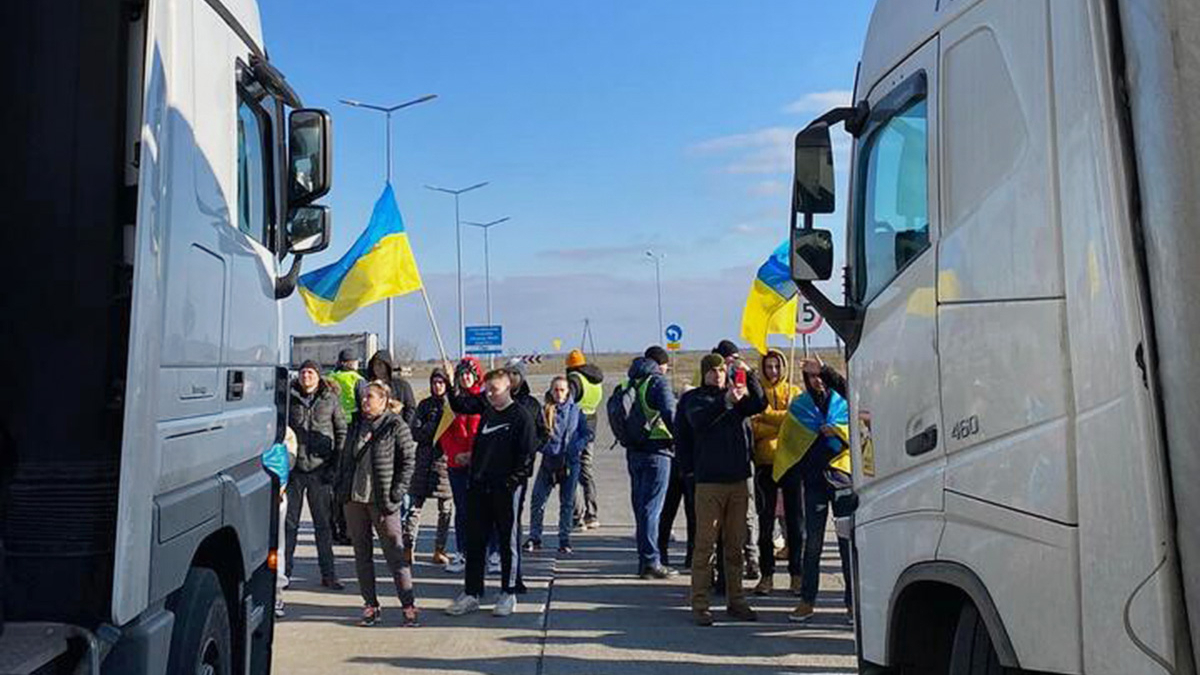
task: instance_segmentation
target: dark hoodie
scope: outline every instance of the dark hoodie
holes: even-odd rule
[[[416,414],[416,401],[411,385],[400,374],[399,368],[395,365],[388,350],[379,350],[372,356],[367,365],[365,376],[368,381],[379,379],[387,383],[391,389],[391,398],[403,404],[401,415],[406,424],[411,425]],[[382,377],[376,370],[382,370]]]
[[[487,402],[483,394],[459,394],[450,399],[451,406],[457,414],[479,410],[480,424],[473,443],[470,473],[472,483],[509,489],[514,489],[530,477],[535,453],[539,445],[536,418],[516,398],[503,410],[497,410]]]
[[[646,401],[651,409],[660,413],[662,421],[674,437],[675,431],[676,399],[668,381],[655,361],[645,357],[638,357],[632,362],[627,374],[630,382],[635,382],[650,377],[650,383],[647,390]],[[668,439],[649,441],[645,447],[630,448],[631,451],[653,452],[668,455],[672,454],[673,441]]]
[[[415,468],[409,491],[414,497],[425,498],[431,497],[448,498],[452,497],[447,471],[446,457],[441,448],[440,438],[435,444],[434,437],[439,426],[446,407],[445,398],[436,396],[432,394],[428,397],[422,400],[417,407],[412,428],[413,437],[417,444]],[[442,368],[435,368],[430,376],[430,389],[432,393],[434,378],[441,378],[449,388],[450,378]]]

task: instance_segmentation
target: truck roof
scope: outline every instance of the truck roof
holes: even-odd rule
[[[873,86],[898,64],[922,45],[944,25],[980,0],[878,0],[872,13],[862,56],[855,95],[856,101],[865,98]]]
[[[240,37],[252,43],[253,49],[259,52],[265,52],[260,15],[257,0],[206,0],[210,6],[228,22],[233,21],[238,25],[232,27],[240,33],[245,33]]]

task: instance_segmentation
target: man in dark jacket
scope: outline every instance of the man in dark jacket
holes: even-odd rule
[[[714,621],[708,604],[712,574],[711,561],[719,536],[724,538],[724,563],[727,570],[742,570],[746,517],[749,501],[748,479],[750,475],[753,446],[750,417],[763,411],[767,404],[762,386],[743,361],[738,360],[733,364],[734,381],[729,383],[725,360],[718,354],[708,354],[701,362],[702,386],[686,393],[680,402],[676,423],[679,458],[685,472],[694,474],[696,483],[696,535],[692,572],[692,608],[698,625],[711,625]],[[732,618],[755,621],[756,615],[746,602],[741,575],[726,574],[727,611]]]
[[[520,486],[529,479],[530,458],[539,444],[535,420],[512,396],[510,374],[505,370],[493,370],[485,378],[485,406],[480,410],[480,396],[458,392],[450,400],[451,408],[458,414],[482,414],[481,423],[473,444],[467,500],[468,523],[466,581],[464,591],[446,611],[453,616],[460,616],[479,610],[479,598],[483,595],[487,542],[492,530],[502,532],[500,541],[502,593],[493,611],[494,616],[508,616],[515,610],[519,582],[517,562],[521,553],[517,520],[520,507]]]
[[[636,525],[636,536],[639,558],[639,576],[645,579],[667,579],[677,573],[662,564],[658,544],[659,523],[668,485],[673,449],[674,426],[676,409],[674,395],[665,375],[669,368],[669,355],[662,347],[652,346],[646,350],[645,355],[633,361],[628,372],[627,386],[636,388],[639,406],[648,411],[647,420],[650,426],[647,440],[627,449],[627,468],[631,481],[631,499]]]
[[[297,378],[290,390],[288,422],[297,439],[297,455],[295,468],[289,477],[287,488],[288,505],[285,534],[285,568],[287,577],[292,577],[301,510],[306,494],[314,528],[322,586],[336,590],[344,588],[336,576],[333,552],[331,513],[333,498],[333,486],[346,436],[347,426],[338,397],[333,387],[322,378],[319,364],[309,359],[302,364]]]
[[[416,399],[412,388],[408,381],[401,375],[399,364],[394,362],[389,350],[379,350],[372,356],[367,365],[366,380],[380,380],[388,384],[391,390],[391,401],[402,403],[401,418],[411,427],[416,414]]]
[[[603,372],[597,365],[588,363],[584,354],[579,350],[571,350],[566,359],[566,371],[572,399],[582,410],[589,430],[594,438],[596,431],[598,409],[603,402]],[[574,515],[574,526],[585,530],[599,528],[597,487],[595,482],[592,463],[594,442],[588,442],[580,457],[579,489],[575,500]]]

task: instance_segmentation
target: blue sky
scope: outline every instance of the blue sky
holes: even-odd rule
[[[305,260],[308,271],[337,259],[362,230],[384,181],[383,116],[340,105],[339,97],[390,105],[433,92],[440,99],[397,113],[393,123],[393,185],[443,333],[453,353],[457,324],[453,199],[424,189],[425,183],[456,188],[487,180],[492,185],[462,197],[463,219],[485,221],[511,215],[512,221],[491,230],[493,317],[505,326],[506,348],[518,352],[548,352],[555,337],[577,347],[584,317],[590,317],[599,350],[640,350],[658,337],[653,267],[643,252],[649,248],[666,255],[662,268],[665,319],[685,327],[685,348],[705,348],[739,332],[741,309],[755,269],[785,235],[791,136],[815,115],[848,98],[872,3],[863,0],[835,3],[766,0],[635,3],[530,0],[516,4],[470,0],[430,3],[365,1],[261,0],[262,18],[269,54],[310,106],[327,108],[335,115],[334,190],[325,202],[333,208],[335,236],[329,251]],[[473,228],[463,228],[466,324],[484,323],[482,234]],[[397,339],[416,342],[424,358],[437,353],[420,297],[397,298]],[[382,302],[327,331],[385,330]],[[295,297],[285,307],[285,330],[292,335],[318,332]],[[839,193],[845,185],[845,155],[839,157]],[[824,223],[841,233],[839,214]]]

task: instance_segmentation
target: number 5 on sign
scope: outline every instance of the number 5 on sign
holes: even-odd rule
[[[823,319],[817,312],[811,303],[805,301],[801,303],[796,329],[797,334],[806,336],[814,333],[820,329],[823,324]]]

